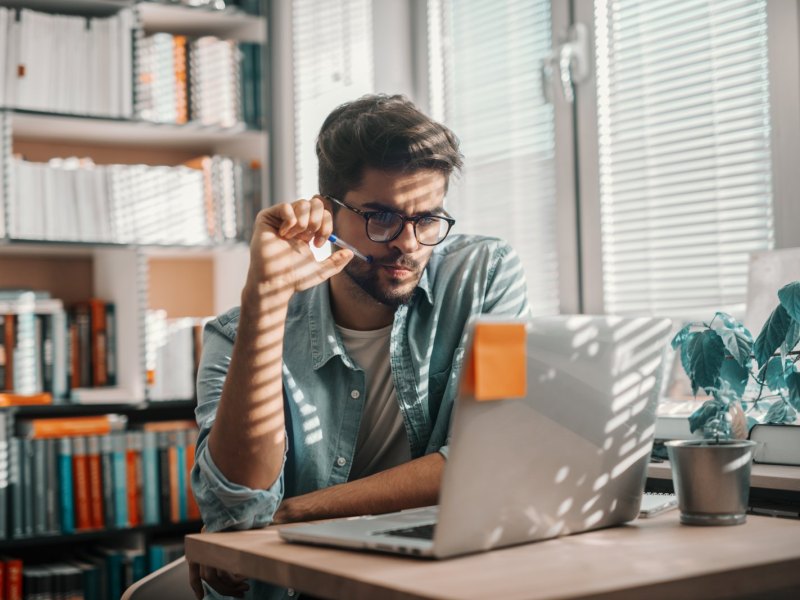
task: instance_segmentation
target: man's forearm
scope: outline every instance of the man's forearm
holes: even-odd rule
[[[271,486],[279,476],[282,466],[285,443],[285,435],[282,384],[282,352],[287,304],[286,294],[272,293],[262,288],[259,292],[246,288],[243,292],[240,319],[229,368],[214,423],[209,438],[209,447],[213,460],[226,478],[232,482],[253,488],[265,489]]]
[[[440,453],[434,453],[365,478],[319,490],[304,495],[286,499],[275,515],[275,522],[280,523],[370,514],[379,514],[417,507],[437,504],[445,459]]]

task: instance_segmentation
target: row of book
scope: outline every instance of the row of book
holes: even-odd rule
[[[138,28],[133,11],[125,7],[110,17],[91,17],[43,13],[31,9],[0,8],[0,105],[49,112],[123,118],[135,117],[156,122],[182,123],[193,122],[206,126],[233,127],[243,122],[254,128],[264,128],[261,87],[263,82],[262,45],[253,43],[239,43],[208,36],[194,39],[163,33],[144,35]]]
[[[58,402],[67,398],[73,389],[112,386],[117,384],[116,333],[117,329],[115,304],[98,298],[76,303],[66,310],[61,300],[49,297],[48,291],[19,291],[0,293],[0,401],[11,396],[32,396],[46,395]]]
[[[7,453],[0,456],[0,484],[7,482],[5,488],[0,487],[0,539],[20,539],[106,529],[116,529],[200,520],[200,513],[191,491],[190,478],[198,432],[193,421],[150,422],[135,428],[126,428],[126,416],[114,414],[84,417],[16,419],[12,426],[8,415],[0,410],[0,425],[16,434],[6,438]]]
[[[91,546],[78,550],[72,550],[57,562],[37,562],[30,564],[15,556],[0,556],[0,600],[80,599],[87,600],[118,600],[126,588],[148,574],[184,555],[183,539],[169,539],[135,547]]]
[[[137,118],[155,122],[183,124],[191,122],[206,126],[231,128],[243,123],[252,128],[263,129],[266,125],[262,108],[263,96],[262,48],[260,44],[219,39],[212,36],[191,39],[184,36],[160,32],[136,39],[136,74],[134,111]]]
[[[54,159],[46,163],[29,162],[20,158],[13,158],[8,207],[7,235],[14,238],[43,240],[183,245],[199,245],[249,239],[254,219],[261,205],[261,165],[223,156],[204,156],[179,166],[124,165],[96,165],[89,159]]]
[[[26,9],[0,7],[0,105],[41,111],[114,117],[131,117],[133,113],[133,32],[136,26],[132,9],[126,7],[110,17],[90,17],[49,14]]]

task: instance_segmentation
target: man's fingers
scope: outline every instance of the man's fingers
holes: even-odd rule
[[[246,581],[221,570],[208,567],[204,567],[201,573],[202,579],[216,591],[221,594],[229,596],[242,597],[249,587]]]
[[[197,600],[203,600],[205,593],[202,584],[200,574],[200,568],[198,564],[187,560],[189,571],[189,580],[190,586]]]

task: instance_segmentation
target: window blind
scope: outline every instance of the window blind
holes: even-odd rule
[[[766,0],[595,0],[597,94],[602,252],[605,309],[611,313],[649,313],[708,316],[708,309],[740,307],[746,297],[748,253],[773,247]]]
[[[318,192],[315,141],[325,117],[338,105],[373,91],[372,26],[371,0],[292,0],[292,44],[293,50],[296,180],[298,196],[307,198]]]
[[[553,109],[543,99],[539,70],[540,63],[551,51],[550,0],[514,0],[498,3],[481,0],[428,0],[430,103],[432,115],[446,123],[461,140],[465,163],[462,177],[451,183],[447,206],[457,219],[456,232],[498,236],[510,242],[520,256],[527,275],[529,299],[536,315],[558,313],[558,264],[556,252],[556,206]]]

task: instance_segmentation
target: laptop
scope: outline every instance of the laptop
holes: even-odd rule
[[[283,527],[278,532],[285,541],[442,559],[618,525],[638,517],[653,439],[664,352],[671,331],[669,319],[577,315],[518,320],[480,317],[469,325],[466,365],[461,370],[459,391],[454,410],[448,458],[444,469],[439,506]],[[484,335],[505,326],[522,334],[506,345],[473,344],[477,338],[497,343],[498,337]],[[504,373],[515,360],[522,373]],[[479,375],[489,383],[488,392],[476,380]],[[525,386],[514,389],[519,374]],[[490,361],[476,370],[477,361]]]

